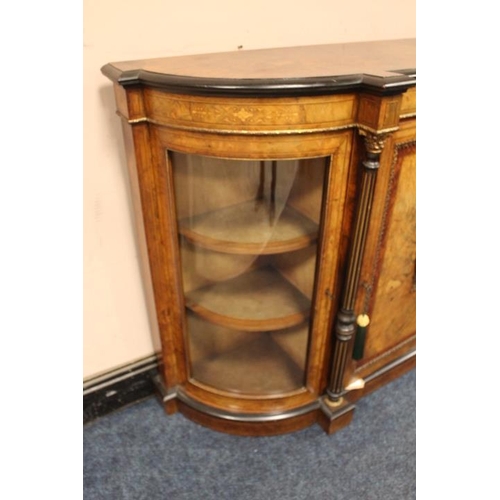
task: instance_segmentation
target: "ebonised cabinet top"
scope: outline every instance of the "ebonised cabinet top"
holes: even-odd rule
[[[363,91],[385,94],[398,93],[416,84],[416,39],[411,39],[305,46],[194,55],[108,63],[101,70],[110,79],[126,87],[140,85],[158,87],[171,92],[207,95],[246,96],[274,96],[311,95]]]

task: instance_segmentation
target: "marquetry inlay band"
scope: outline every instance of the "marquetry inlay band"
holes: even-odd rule
[[[215,129],[200,127],[186,126],[174,124],[168,124],[146,117],[142,117],[133,119],[129,119],[117,110],[116,113],[121,118],[127,121],[128,124],[133,125],[144,123],[149,123],[158,126],[179,130],[194,132],[227,135],[266,136],[289,135],[294,135],[320,133],[341,131],[351,129],[357,129],[368,134],[377,134],[375,135],[387,134],[398,130],[398,127],[394,127],[380,130],[376,130],[358,123],[310,129],[305,128],[297,129],[254,130],[234,129]],[[408,118],[416,115],[410,114],[408,115],[401,115],[400,119]]]

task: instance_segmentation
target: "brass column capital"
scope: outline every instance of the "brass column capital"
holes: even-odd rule
[[[390,133],[376,133],[370,132],[359,128],[359,133],[364,139],[365,147],[367,152],[376,155],[380,155],[385,145],[385,142]]]

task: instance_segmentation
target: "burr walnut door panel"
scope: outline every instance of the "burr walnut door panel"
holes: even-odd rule
[[[416,328],[416,154],[415,121],[411,120],[401,124],[401,129],[386,143],[386,150],[382,159],[374,202],[373,214],[369,237],[357,304],[357,310],[370,316],[363,359],[358,362],[358,370],[363,370],[364,375],[392,361],[413,348]]]

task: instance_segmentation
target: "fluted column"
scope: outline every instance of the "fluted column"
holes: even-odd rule
[[[356,329],[356,317],[354,309],[362,262],[371,213],[372,204],[380,157],[387,134],[383,133],[376,133],[360,130],[360,134],[364,136],[365,158],[361,163],[362,174],[354,224],[353,237],[347,258],[347,269],[340,306],[334,326],[334,343],[330,377],[327,391],[327,402],[335,403],[339,401],[343,391],[343,381],[348,355],[348,347]]]

